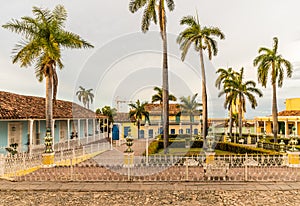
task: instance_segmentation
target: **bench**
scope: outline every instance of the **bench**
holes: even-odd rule
[[[205,163],[203,166],[204,171],[204,175],[205,179],[212,180],[215,178],[220,178],[224,180],[227,180],[225,179],[229,176],[227,175],[229,168],[229,163],[224,162],[226,161],[219,160],[215,160],[210,163]]]

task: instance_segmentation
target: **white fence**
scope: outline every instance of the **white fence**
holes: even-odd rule
[[[22,176],[35,170],[43,167],[42,162],[42,152],[37,153],[18,153],[14,155],[9,155],[11,154],[6,155],[0,154],[0,177],[8,177],[13,178]],[[66,149],[61,146],[60,150],[55,151],[54,157],[55,161],[58,165],[62,162],[67,162],[71,160],[77,160],[78,163],[81,158],[86,158],[87,155],[92,154],[98,152],[103,152],[111,148],[109,142],[99,142],[95,143],[86,145],[82,145],[78,147],[71,149]]]
[[[73,154],[74,150],[63,154],[56,154],[55,160],[58,161],[69,159],[72,164],[57,164],[57,166],[52,168],[41,168],[28,174],[22,175],[13,175],[15,181],[198,181],[292,181],[300,181],[300,168],[295,165],[291,166],[288,162],[287,156],[283,155],[239,155],[217,156],[213,158],[207,158],[203,155],[193,157],[171,156],[166,155],[158,156],[149,156],[149,159],[143,156],[134,156],[132,164],[125,160],[123,156],[119,156],[99,155],[84,161],[74,161],[77,155],[80,159],[85,154],[100,150],[94,145],[91,147],[76,151],[76,155]],[[35,159],[26,159],[28,165],[34,166],[38,161]],[[109,145],[102,145],[102,150],[109,149]]]

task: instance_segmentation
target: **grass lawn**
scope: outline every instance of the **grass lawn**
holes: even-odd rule
[[[184,155],[188,153],[190,154],[197,155],[198,155],[203,152],[202,148],[169,148],[169,154],[172,155]],[[231,152],[219,150],[215,150],[216,155],[231,155],[236,154]],[[156,154],[164,154],[164,150],[162,149]]]

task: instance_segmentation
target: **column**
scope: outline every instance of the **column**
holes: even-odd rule
[[[295,129],[295,135],[298,136],[298,120],[296,120],[295,123],[295,127],[296,131]]]
[[[80,128],[80,119],[78,119],[77,122],[78,122],[77,127],[78,141],[78,145],[80,145],[80,135],[81,137],[80,131],[81,133]]]
[[[32,151],[33,139],[33,126],[34,120],[30,119],[29,122],[29,145],[28,143],[29,150],[30,155]]]
[[[96,121],[95,123],[96,119],[93,119],[93,133],[92,131],[93,135],[93,141],[97,140],[96,139],[95,135],[96,127]]]
[[[285,138],[288,138],[288,119],[286,119],[285,122]]]
[[[98,122],[99,126],[98,124],[99,128],[98,126],[99,130],[98,129],[99,133],[98,131],[99,139],[100,141],[101,137],[101,120],[99,119],[98,118]]]
[[[107,138],[109,134],[109,123],[108,118],[106,119],[107,125]]]
[[[89,137],[88,139],[89,133],[89,128],[88,119],[86,119],[86,127],[85,125],[86,129],[86,142],[89,143]]]
[[[119,146],[121,146],[121,138],[125,135],[122,135],[123,129],[122,124],[119,124]]]
[[[67,136],[68,146],[68,150],[70,147],[70,119],[67,119]]]

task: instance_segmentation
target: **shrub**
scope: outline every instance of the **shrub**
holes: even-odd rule
[[[159,141],[152,141],[149,146],[148,148],[148,152],[149,156],[150,154],[154,154],[158,152],[159,148]]]
[[[216,145],[216,149],[220,150],[227,151],[239,154],[246,154],[244,153],[253,154],[267,154],[271,155],[278,154],[278,152],[270,150],[266,150],[266,149],[252,147],[239,144],[232,143],[228,143],[220,142]]]

